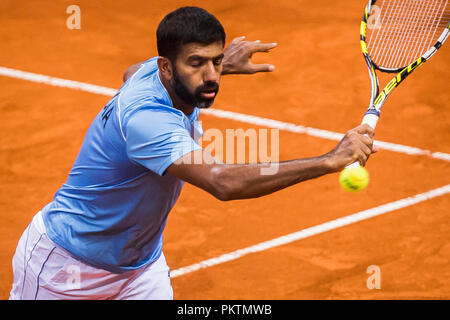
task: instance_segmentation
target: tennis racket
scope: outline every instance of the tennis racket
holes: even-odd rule
[[[412,73],[432,57],[440,48],[450,34],[450,7],[449,0],[370,0],[366,7],[360,29],[360,45],[368,68],[371,84],[371,93],[370,104],[362,120],[362,124],[369,124],[374,130],[380,117],[381,108],[393,90],[397,87]],[[387,73],[396,73],[395,77],[380,91],[376,71]],[[359,166],[359,161],[346,166],[348,167]]]

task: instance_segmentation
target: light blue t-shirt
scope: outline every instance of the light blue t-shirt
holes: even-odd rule
[[[193,138],[202,136],[202,129],[198,120],[199,111],[197,107],[189,117],[173,107],[170,97],[161,82],[155,57],[142,64],[138,71],[125,83],[97,116],[89,128],[78,156],[66,182],[56,193],[52,202],[45,206],[42,212],[48,235],[52,240],[86,263],[115,273],[119,273],[139,268],[158,259],[162,251],[162,234],[167,221],[168,214],[174,205],[181,191],[183,181],[165,172],[171,164],[185,154],[201,148]]]

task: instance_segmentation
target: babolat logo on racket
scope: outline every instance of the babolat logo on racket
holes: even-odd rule
[[[420,58],[403,70],[397,75],[397,82],[399,83],[403,80],[416,69],[424,63],[425,61],[421,56]]]
[[[420,58],[407,67],[397,74],[397,76],[390,81],[379,95],[375,101],[374,104],[378,106],[378,105],[382,104],[387,97],[392,91],[392,90],[400,84],[404,79],[416,69],[424,63],[425,61],[421,56]]]

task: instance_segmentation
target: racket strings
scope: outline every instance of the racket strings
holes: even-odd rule
[[[407,66],[426,52],[435,42],[444,29],[447,27],[450,20],[450,11],[449,0],[380,0],[378,6],[374,6],[368,21],[368,49],[371,53],[372,60],[380,67],[391,69],[395,69]]]

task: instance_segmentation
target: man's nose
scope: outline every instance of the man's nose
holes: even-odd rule
[[[218,82],[220,77],[220,74],[218,69],[212,62],[208,62],[205,69],[203,78],[204,82]]]

